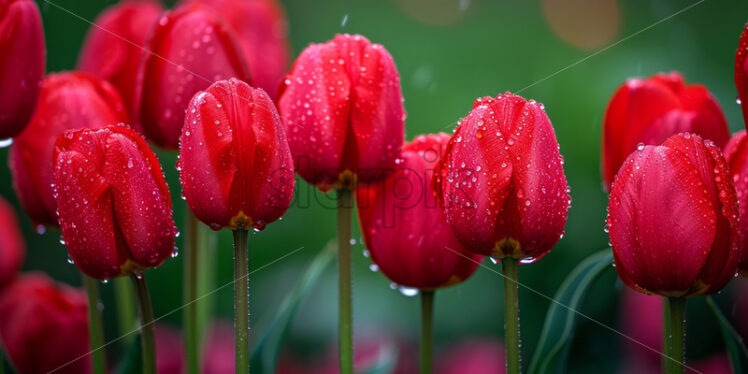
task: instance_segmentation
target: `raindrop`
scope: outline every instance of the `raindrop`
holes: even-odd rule
[[[370,270],[373,272],[378,272],[379,270],[379,266],[375,264],[371,264],[369,267],[369,271]]]
[[[59,242],[61,245],[65,245],[66,243],[62,235],[61,234],[59,238]]]
[[[37,234],[41,235],[45,233],[46,232],[46,228],[44,225],[38,224],[35,226],[35,230]]]
[[[341,22],[341,27],[345,27],[346,23],[347,24],[349,17],[349,15],[347,14],[345,14]]]
[[[132,158],[128,159],[127,167],[129,168],[133,168],[134,164],[132,159],[130,159]]]
[[[179,254],[179,250],[177,246],[175,246],[172,251],[171,253],[171,257],[174,258],[176,258]]]
[[[356,239],[352,238],[349,241],[350,245],[356,245],[357,242]]]
[[[101,281],[102,284],[106,284],[110,281],[108,279],[104,279],[102,280]]]
[[[415,288],[400,286],[398,289],[401,294],[408,297],[413,297],[418,295],[420,291],[416,288]]]
[[[736,98],[736,102],[738,105],[742,105],[742,101],[739,96],[737,97]]]
[[[74,264],[74,261],[70,255],[68,253],[67,262],[70,264]]]
[[[5,148],[11,146],[13,142],[13,139],[11,138],[8,138],[4,139],[0,139],[0,148]]]
[[[367,258],[371,257],[370,256],[370,252],[366,249],[364,249],[363,252],[363,256]]]

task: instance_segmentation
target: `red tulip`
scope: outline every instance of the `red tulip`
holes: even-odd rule
[[[220,14],[236,37],[250,70],[254,86],[265,90],[271,98],[275,98],[279,86],[283,76],[287,71],[290,48],[287,33],[287,21],[282,5],[276,0],[193,0],[193,2],[200,2],[210,6]]]
[[[510,257],[528,262],[541,258],[556,244],[562,235],[570,202],[567,183],[563,170],[563,162],[552,125],[541,104],[507,93],[494,98],[488,97],[476,99],[471,112],[459,124],[447,147],[446,152],[434,181],[447,218],[457,238],[468,250],[497,258]]]
[[[405,115],[397,70],[390,54],[380,45],[370,43],[363,35],[336,35],[333,40],[323,44],[312,44],[301,53],[282,85],[279,94],[279,109],[285,121],[290,145],[297,171],[302,178],[324,191],[352,185],[352,176],[357,176],[359,181],[365,183],[381,177],[381,171],[393,168],[403,142]]]
[[[682,76],[676,72],[668,74],[657,74],[647,79],[631,79],[625,82],[614,94],[607,107],[603,124],[602,149],[602,167],[605,184],[608,189],[616,174],[626,158],[639,144],[652,145],[659,145],[669,137],[678,133],[687,132],[696,134],[713,141],[717,146],[722,147],[728,139],[729,133],[726,121],[717,101],[704,86],[696,84],[686,84]]]
[[[738,223],[742,255],[738,268],[742,275],[748,276],[748,143],[748,139],[745,129],[732,137],[725,147],[724,153],[730,170],[735,187],[738,201],[740,218]]]
[[[483,257],[466,251],[453,235],[444,215],[438,205],[430,182],[433,172],[449,139],[448,134],[441,134],[419,136],[403,147],[401,158],[393,171],[383,181],[358,188],[356,192],[358,211],[363,235],[372,260],[387,277],[399,285],[422,289],[433,289],[447,286],[466,280],[475,270]]]
[[[739,45],[736,53],[735,72],[735,82],[738,92],[739,100],[742,108],[745,126],[748,126],[748,47],[748,25],[747,23],[741,35]]]
[[[9,359],[20,374],[39,374],[48,373],[56,369],[55,373],[84,374],[90,372],[89,341],[87,313],[87,299],[84,292],[53,281],[42,273],[30,273],[21,276],[0,293],[0,336]]]
[[[60,225],[70,256],[82,272],[94,278],[105,279],[129,274],[160,265],[173,252],[176,229],[173,222],[170,195],[157,159],[143,138],[134,131],[123,127],[111,126],[101,129],[68,131],[58,139],[55,147],[54,162],[54,173]]]
[[[174,150],[178,149],[179,139],[185,116],[185,109],[193,95],[198,91],[206,88],[216,81],[235,77],[249,82],[249,74],[240,50],[226,26],[213,11],[199,4],[192,4],[167,13],[158,22],[146,46],[149,51],[141,65],[138,76],[135,108],[136,122],[141,124],[146,135],[158,146]]]
[[[735,275],[741,253],[738,231],[738,202],[727,164],[718,147],[700,137],[686,133],[673,136],[659,146],[642,146],[627,159],[616,177],[610,196],[607,224],[619,277],[629,286],[641,292],[652,293],[670,297],[692,296],[717,292]]]
[[[23,238],[16,215],[12,206],[0,197],[0,289],[14,278],[22,266],[25,255],[25,246]]]
[[[254,88],[236,79],[216,82],[205,91],[198,92],[190,102],[181,139],[180,159],[178,167],[181,171],[181,182],[188,205],[196,217],[216,230],[227,227],[233,230],[254,228],[260,230],[283,215],[291,203],[294,186],[293,164],[283,125],[274,104],[264,91]]]
[[[55,141],[65,130],[81,128],[95,128],[129,121],[124,104],[114,87],[98,78],[83,73],[69,72],[70,73],[50,74],[44,81],[37,109],[27,129],[15,139],[10,151],[9,162],[15,189],[25,211],[36,224],[57,227],[56,203],[53,194],[52,159]]]
[[[127,0],[108,8],[95,19],[95,25],[90,28],[78,61],[79,68],[83,71],[89,72],[110,82],[120,91],[128,109],[128,113],[133,114],[133,110],[135,95],[135,83],[139,66],[146,53],[143,49],[148,34],[156,23],[163,10],[162,5],[156,0]]]
[[[24,130],[36,107],[39,91],[45,70],[45,45],[41,19],[37,5],[34,1],[26,0],[0,0],[0,50],[4,52],[0,64],[0,121],[0,139],[16,136]]]

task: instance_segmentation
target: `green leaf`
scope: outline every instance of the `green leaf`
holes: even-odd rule
[[[125,354],[118,366],[116,372],[118,374],[137,374],[141,372],[143,368],[141,352],[142,348],[139,334],[132,334],[135,338],[130,338],[123,347],[125,350]]]
[[[528,374],[539,374],[563,372],[565,367],[571,340],[573,336],[576,319],[576,315],[574,311],[578,309],[587,291],[597,277],[605,270],[611,268],[612,258],[612,252],[609,248],[589,256],[576,267],[566,278],[554,296],[555,302],[551,304],[547,313],[540,339],[529,366]]]
[[[316,255],[295,287],[283,300],[275,317],[257,339],[257,343],[253,348],[251,353],[250,364],[253,372],[274,373],[281,343],[288,330],[300,303],[317,281],[325,268],[335,256],[336,250],[335,240],[332,240]]]
[[[748,370],[748,351],[739,334],[734,329],[730,323],[721,311],[711,296],[707,296],[706,301],[718,322],[723,339],[732,364],[734,373],[744,373],[744,370]]]

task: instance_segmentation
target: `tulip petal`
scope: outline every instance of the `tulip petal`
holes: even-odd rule
[[[680,296],[686,293],[696,281],[714,240],[716,229],[716,217],[711,205],[711,199],[697,168],[688,156],[679,151],[663,146],[647,146],[629,157],[617,175],[611,194],[609,209],[609,233],[616,257],[617,270],[623,279],[635,282],[636,287],[666,295]],[[703,154],[694,156],[703,158]]]
[[[105,152],[102,173],[110,186],[113,199],[112,204],[115,214],[115,224],[125,238],[129,252],[129,258],[142,268],[148,268],[160,265],[173,251],[176,230],[172,220],[172,215],[170,195],[162,174],[161,168],[154,154],[149,150],[145,141],[132,131],[125,134],[112,132],[105,140]]]
[[[0,87],[0,139],[10,138],[21,133],[28,124],[36,106],[41,84],[45,71],[45,42],[39,10],[35,2],[27,0],[17,0],[15,1],[3,1],[0,5],[0,50],[4,51],[3,56],[0,60]]]
[[[159,20],[146,47],[152,52],[146,56],[138,75],[136,106],[137,120],[143,127],[145,134],[159,146],[174,150],[178,149],[180,136],[185,117],[184,110],[195,93],[206,88],[216,81],[235,77],[249,82],[249,73],[241,52],[229,30],[212,10],[199,4],[189,4],[168,13]]]
[[[746,125],[748,127],[748,51],[748,23],[741,34],[739,43],[736,54],[735,65],[735,82],[738,92],[739,99],[741,103],[745,127]]]
[[[748,241],[745,240],[748,236],[748,136],[745,129],[733,135],[725,148],[725,155],[730,168],[730,173],[735,186],[736,193],[739,203],[739,209],[738,232],[741,245],[742,257],[739,266],[741,273],[748,273]]]

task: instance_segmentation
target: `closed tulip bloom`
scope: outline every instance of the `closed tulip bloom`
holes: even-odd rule
[[[287,22],[285,13],[281,4],[276,0],[193,0],[210,6],[217,11],[233,32],[248,64],[254,86],[265,90],[271,98],[275,98],[279,86],[283,76],[287,71],[290,47],[287,32]]]
[[[602,147],[602,170],[605,186],[609,189],[614,177],[628,155],[636,149],[639,144],[658,145],[673,135],[684,132],[694,133],[706,139],[712,140],[718,147],[724,146],[730,136],[726,120],[715,98],[704,86],[697,84],[686,84],[683,77],[677,71],[667,74],[658,74],[646,79],[630,79],[617,89],[610,101],[606,110],[603,124]]]
[[[454,236],[436,200],[431,182],[433,172],[449,140],[448,134],[421,135],[403,146],[401,159],[393,171],[389,172],[385,180],[358,188],[356,192],[358,211],[363,235],[372,260],[389,279],[402,286],[430,290],[455,284],[467,279],[476,269],[483,257],[466,251]]]
[[[152,53],[146,54],[138,74],[135,109],[136,115],[135,121],[142,126],[145,134],[158,146],[172,150],[177,150],[179,146],[179,139],[185,116],[185,109],[195,93],[206,88],[216,81],[233,77],[249,82],[249,73],[240,49],[226,26],[212,10],[199,4],[190,4],[167,13],[160,18],[145,47]]]
[[[545,255],[558,241],[562,235],[570,202],[567,184],[563,169],[563,161],[552,125],[541,104],[507,93],[494,98],[488,97],[476,99],[471,112],[459,123],[449,143],[435,180],[447,219],[459,241],[470,251],[496,258],[509,257],[531,262]]]
[[[0,289],[14,278],[22,266],[25,255],[25,245],[16,215],[11,205],[0,197]]]
[[[199,92],[190,102],[181,139],[180,158],[178,167],[181,171],[181,181],[186,201],[196,217],[215,230],[223,228],[260,230],[283,215],[289,206],[292,198],[294,186],[293,164],[283,125],[272,101],[263,90],[254,88],[236,79],[217,82],[204,91]]]
[[[27,125],[34,111],[45,70],[45,45],[41,19],[38,8],[35,2],[30,0],[0,0],[0,50],[4,51],[0,65],[0,123],[0,140],[18,135]]]
[[[15,139],[9,153],[9,165],[13,179],[13,185],[24,209],[35,224],[53,227],[57,227],[56,203],[53,193],[53,174],[52,169],[54,144],[60,134],[69,129],[92,128],[128,122],[125,105],[114,87],[105,81],[84,73],[71,72],[48,75],[44,82],[37,109],[27,129]]]
[[[741,35],[738,48],[736,53],[735,72],[735,82],[738,92],[739,101],[742,108],[745,125],[748,127],[748,25],[747,23]]]
[[[173,253],[176,230],[172,217],[172,207],[169,192],[156,156],[149,148],[145,140],[133,130],[118,125],[95,130],[87,129],[66,132],[56,142],[54,157],[54,173],[60,225],[70,256],[81,271],[94,278],[103,279],[126,275],[159,265]]]
[[[127,0],[107,8],[98,16],[94,22],[96,26],[91,26],[89,30],[78,61],[79,70],[89,72],[110,82],[117,88],[126,104],[129,112],[132,116],[135,93],[135,83],[139,66],[146,53],[142,48],[149,33],[155,25],[163,10],[162,5],[156,0]]]
[[[740,243],[742,255],[739,265],[739,270],[743,276],[748,276],[748,240],[748,205],[748,136],[745,129],[733,135],[725,147],[724,153],[730,170],[735,187],[738,201],[740,219],[738,221],[740,239]]]
[[[618,275],[625,283],[638,291],[670,297],[686,297],[717,292],[735,275],[741,254],[738,231],[738,203],[728,165],[717,146],[695,135],[686,133],[673,136],[659,146],[642,146],[627,159],[617,175],[610,194],[607,223]]]
[[[383,170],[391,170],[403,144],[405,115],[400,85],[400,79],[392,57],[381,45],[371,43],[362,35],[338,35],[327,43],[310,45],[299,56],[282,84],[279,95],[279,109],[286,125],[290,145],[297,171],[302,178],[324,191],[334,188],[351,187],[355,175],[362,184],[380,178]]]
[[[20,374],[42,374],[52,372],[64,374],[84,374],[92,372],[89,352],[89,340],[87,315],[88,307],[86,296],[83,291],[53,281],[47,276],[41,273],[30,273],[21,276],[2,291],[0,296],[0,338],[10,361]]]

